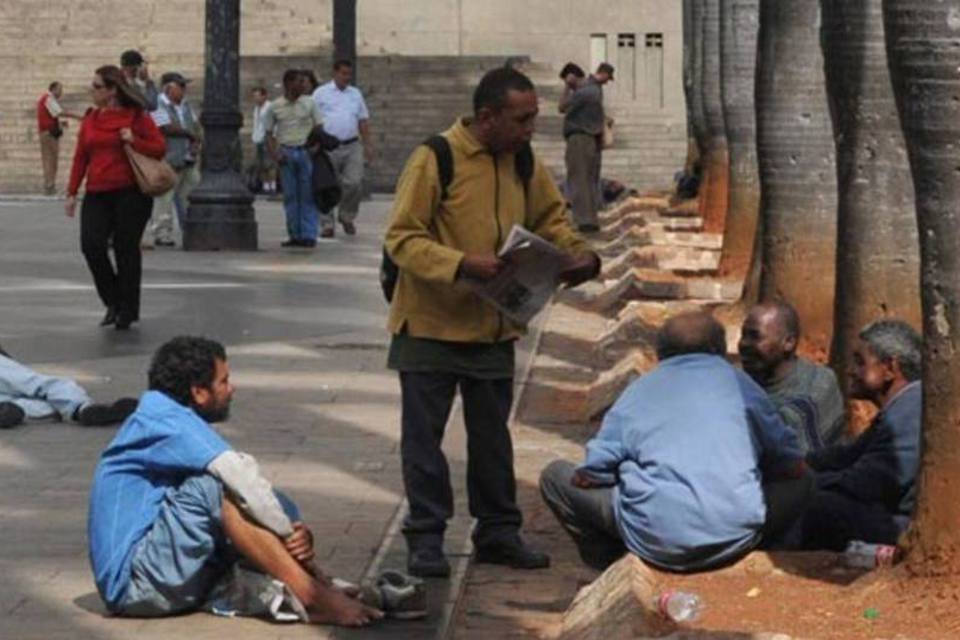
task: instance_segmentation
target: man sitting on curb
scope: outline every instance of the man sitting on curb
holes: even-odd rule
[[[835,375],[831,369],[797,356],[796,351],[800,335],[799,318],[794,308],[785,301],[761,303],[751,308],[744,322],[738,347],[744,371],[765,390],[786,424],[794,429],[805,453],[838,444],[845,430],[843,397]]]
[[[286,614],[310,622],[362,627],[383,614],[339,590],[313,566],[313,538],[290,499],[272,490],[251,456],[235,451],[209,424],[227,418],[233,392],[224,348],[218,343],[197,337],[178,337],[160,346],[149,369],[149,390],[102,455],[93,480],[88,523],[90,558],[99,593],[112,614],[154,617],[202,609],[281,618],[281,604],[287,608]],[[254,592],[245,604],[236,602],[238,594]],[[250,607],[250,603],[270,603],[269,609]],[[245,570],[248,565],[262,573]]]
[[[922,362],[922,337],[903,321],[883,320],[871,324],[860,332],[851,370],[851,395],[857,399],[869,400],[880,409],[871,426],[852,443],[809,453],[807,462],[814,471],[816,488],[803,521],[804,547],[811,549],[843,550],[849,541],[856,540],[893,545],[909,524],[916,503],[916,482],[920,460],[922,394],[920,378]]]
[[[657,334],[658,367],[629,385],[606,415],[599,432],[587,445],[585,463],[579,467],[565,461],[554,461],[544,471],[539,482],[543,498],[576,543],[584,562],[600,571],[629,550],[656,567],[676,571],[702,571],[732,563],[763,542],[768,544],[799,517],[812,484],[795,434],[782,421],[764,392],[748,376],[725,361],[726,342],[723,326],[704,312],[688,312],[669,318]]]
[[[86,391],[73,380],[41,374],[16,361],[0,348],[0,428],[11,428],[22,424],[25,420],[58,419],[73,420],[84,426],[102,426],[121,422],[135,409],[137,401],[132,398],[122,398],[109,405],[94,403]]]

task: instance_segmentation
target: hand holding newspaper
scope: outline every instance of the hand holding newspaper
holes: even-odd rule
[[[514,224],[498,256],[505,263],[496,276],[488,281],[470,283],[475,292],[515,322],[526,324],[545,306],[557,288],[560,281],[559,275],[568,266],[570,258],[551,243],[518,225]]]

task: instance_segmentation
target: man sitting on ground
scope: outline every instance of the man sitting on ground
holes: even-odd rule
[[[673,571],[702,571],[733,562],[762,542],[767,543],[787,528],[801,512],[811,486],[796,436],[782,421],[764,392],[749,377],[725,361],[726,342],[723,326],[704,312],[689,312],[669,318],[657,335],[658,367],[629,385],[605,417],[599,433],[587,444],[585,463],[579,467],[565,461],[555,461],[544,470],[539,483],[544,499],[573,538],[585,563],[601,570],[629,550],[654,566]]]
[[[833,370],[797,356],[796,351],[800,335],[799,318],[794,308],[786,302],[777,301],[758,304],[750,310],[744,322],[738,347],[743,368],[767,393],[786,423],[796,432],[805,453],[839,443],[845,431],[844,406],[842,394]]]
[[[26,419],[37,420],[50,419],[73,420],[84,426],[102,426],[122,422],[136,407],[137,401],[132,398],[122,398],[111,404],[95,404],[86,391],[71,379],[41,374],[16,361],[0,348],[0,428],[11,428],[22,424]]]
[[[254,591],[251,602],[280,601],[297,617],[308,622],[361,626],[382,615],[337,589],[313,565],[313,538],[290,499],[272,490],[251,456],[235,451],[209,424],[227,418],[233,392],[225,352],[221,344],[201,338],[178,337],[160,347],[149,369],[149,390],[103,454],[94,475],[88,523],[90,559],[100,595],[111,612],[122,615],[152,617],[202,609],[277,616],[277,605],[268,611],[248,610],[234,602],[223,603],[219,596]],[[246,571],[247,580],[232,587],[247,565],[263,573]]]
[[[916,481],[920,460],[922,393],[921,389],[922,337],[909,325],[902,321],[882,320],[869,325],[860,332],[851,367],[851,394],[853,398],[871,401],[881,410],[869,428],[852,443],[809,453],[806,461],[815,471],[815,490],[803,520],[804,546],[811,549],[843,550],[849,541],[856,540],[893,545],[910,522],[916,501]]]

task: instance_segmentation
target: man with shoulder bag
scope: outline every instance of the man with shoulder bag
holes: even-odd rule
[[[199,120],[190,104],[185,98],[186,85],[190,81],[178,72],[167,72],[161,78],[163,92],[160,96],[157,109],[150,114],[164,136],[167,150],[165,159],[176,173],[177,178],[173,188],[155,198],[154,213],[144,240],[144,248],[176,246],[173,236],[173,212],[176,207],[178,221],[182,231],[184,215],[190,193],[201,180],[197,162],[201,140],[201,131]]]

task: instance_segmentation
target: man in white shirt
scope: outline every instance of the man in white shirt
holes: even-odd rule
[[[325,132],[340,139],[340,146],[328,154],[336,172],[342,192],[337,215],[346,235],[356,234],[355,220],[357,216],[361,197],[364,165],[372,159],[372,150],[369,127],[369,113],[361,92],[355,87],[350,85],[353,75],[353,64],[348,60],[339,60],[334,63],[332,80],[318,87],[313,94],[313,99],[318,106],[323,117]],[[334,237],[335,216],[331,213],[321,215],[322,237]]]
[[[199,120],[185,96],[186,86],[189,81],[178,72],[167,72],[161,78],[163,91],[158,100],[158,108],[151,112],[151,117],[164,136],[167,148],[165,158],[178,175],[177,182],[171,190],[155,198],[153,213],[147,232],[144,247],[151,248],[154,244],[158,247],[173,247],[173,211],[176,207],[178,221],[182,229],[184,216],[190,193],[200,181],[200,173],[197,165],[201,136]]]
[[[254,103],[252,115],[252,129],[251,138],[255,148],[254,170],[256,178],[261,184],[263,193],[271,194],[276,192],[276,184],[273,171],[274,167],[266,146],[266,127],[263,116],[267,108],[268,93],[265,87],[257,86],[252,89],[252,95]]]

